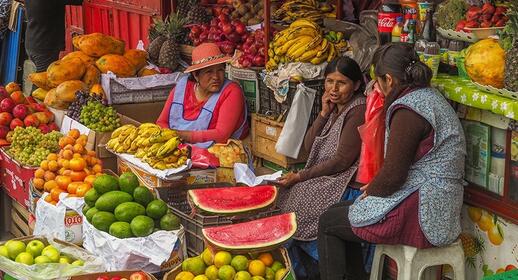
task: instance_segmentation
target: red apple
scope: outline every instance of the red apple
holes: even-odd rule
[[[12,112],[13,109],[16,104],[15,103],[11,98],[4,98],[0,103],[0,111],[5,112]]]
[[[146,274],[142,272],[136,272],[131,274],[129,279],[132,280],[147,280],[148,278]]]
[[[28,115],[24,120],[24,125],[27,127],[31,126],[36,127],[38,127],[40,124],[39,120],[34,116],[32,115]]]
[[[29,105],[29,108],[35,112],[43,112],[47,111],[46,105],[37,103],[33,103]]]
[[[233,26],[231,24],[227,22],[228,23],[223,23],[222,28],[223,33],[228,35],[232,33],[234,30],[233,31]]]
[[[236,31],[239,35],[243,35],[247,32],[246,27],[246,25],[240,22],[236,22],[236,24],[234,24],[235,29]]]
[[[6,89],[2,86],[0,86],[0,101],[1,101],[6,98],[10,96],[9,95]]]
[[[29,110],[27,106],[23,104],[17,104],[13,109],[13,116],[16,118],[23,119],[29,114]]]
[[[0,127],[0,139],[5,139],[10,130],[9,127],[2,125]]]
[[[23,129],[24,125],[24,122],[20,119],[15,118],[15,119],[12,120],[10,124],[10,128],[11,130],[15,130],[16,127],[22,127]]]
[[[2,112],[1,114],[0,112],[0,125],[4,126],[8,126],[10,124],[13,119],[12,115],[10,113],[6,112]]]
[[[39,130],[44,134],[46,134],[50,132],[51,131],[52,131],[48,125],[44,124],[40,124],[38,127]]]
[[[54,123],[50,123],[49,126],[49,128],[54,131],[58,131],[60,130],[56,123],[52,122]]]
[[[265,60],[264,56],[258,55],[257,55],[253,58],[253,62],[252,60],[254,66],[263,66],[265,62]]]
[[[97,279],[95,280],[111,280],[106,276],[101,276],[97,277]]]

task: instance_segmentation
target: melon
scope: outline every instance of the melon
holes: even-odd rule
[[[479,41],[468,48],[465,59],[466,72],[473,81],[483,85],[489,85],[498,88],[503,88],[504,84],[505,52],[500,46],[497,40],[489,38]]]
[[[246,187],[233,187],[215,188],[197,189],[188,191],[188,196],[196,208],[202,211],[215,214],[236,214],[265,208],[270,206],[275,202],[277,195],[277,188],[274,186],[269,186]]]
[[[297,229],[296,216],[294,212],[284,214],[237,224],[225,225],[216,227],[204,228],[202,231],[204,237],[208,243],[217,248],[223,250],[231,251],[235,253],[255,251],[254,252],[270,250],[289,240],[295,233]]]

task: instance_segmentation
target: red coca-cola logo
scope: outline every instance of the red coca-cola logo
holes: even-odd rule
[[[397,17],[402,15],[399,13],[386,13],[380,12],[382,13],[378,13],[378,32],[381,33],[391,33],[394,26],[395,26]]]

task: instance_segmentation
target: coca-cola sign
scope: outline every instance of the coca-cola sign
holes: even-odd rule
[[[381,12],[379,13],[378,14],[378,32],[381,33],[391,33],[393,28],[396,24],[396,20],[398,16],[402,16],[401,15],[400,13],[385,13]]]

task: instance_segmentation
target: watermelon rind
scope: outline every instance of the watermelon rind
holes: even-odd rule
[[[294,235],[297,230],[296,213],[287,213],[279,215],[243,223],[206,228],[202,229],[202,233],[206,241],[212,246],[216,248],[234,253],[261,252],[269,251],[277,248],[281,245],[286,242]],[[289,231],[271,240],[265,241],[264,236],[275,237],[274,233],[257,236],[253,233],[247,233],[243,234],[242,231],[247,228],[249,224],[262,223],[272,221],[278,220],[292,224]],[[236,236],[232,234],[232,230],[239,231],[241,236],[245,236],[249,238],[257,237],[259,239],[255,243],[247,242],[242,244],[230,244],[229,240],[233,243],[238,243]],[[213,235],[217,233],[226,237],[225,240],[216,240]],[[271,228],[277,232],[282,226],[273,224]]]
[[[213,188],[189,190],[188,193],[189,202],[199,210],[206,213],[224,215],[230,215],[258,211],[269,207],[273,205],[277,199],[278,191],[275,186],[267,185],[262,186],[252,187],[233,187]],[[257,202],[251,201],[240,207],[229,208],[229,200],[243,201],[250,196],[250,192],[263,191],[267,192],[271,192],[271,196],[262,201]],[[231,197],[222,198],[221,201],[214,200],[212,204],[203,200],[203,197],[209,196],[213,201],[214,199],[214,195],[209,195],[207,194],[217,192],[220,194],[228,191],[234,193],[236,193]],[[241,191],[244,196],[239,196]]]

